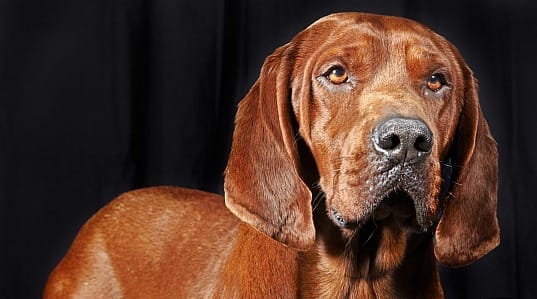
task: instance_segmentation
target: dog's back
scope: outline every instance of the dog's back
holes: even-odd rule
[[[45,298],[62,298],[68,295],[79,298],[90,297],[97,295],[108,298],[163,298],[170,294],[181,295],[187,297],[206,297],[216,286],[221,267],[235,244],[239,220],[228,211],[221,196],[193,190],[168,187],[156,187],[133,191],[122,195],[102,209],[83,226],[68,253],[51,275],[45,291]]]

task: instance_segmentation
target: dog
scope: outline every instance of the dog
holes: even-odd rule
[[[497,147],[480,107],[476,80],[456,48],[442,37],[419,23],[404,18],[357,13],[338,13],[320,19],[298,34],[288,43],[277,49],[264,62],[258,79],[239,104],[224,184],[225,198],[219,195],[175,187],[154,187],[132,191],[120,196],[99,211],[82,227],[67,254],[51,274],[45,289],[44,298],[372,298],[442,298],[443,294],[436,263],[452,267],[466,266],[496,248],[500,241],[497,217]]]

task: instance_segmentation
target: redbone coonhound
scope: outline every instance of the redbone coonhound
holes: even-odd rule
[[[83,226],[68,253],[51,274],[45,290],[45,298],[421,298],[438,298],[444,296],[435,262],[455,267],[468,265],[499,245],[499,229],[496,215],[497,171],[497,149],[479,105],[477,83],[455,46],[424,26],[404,18],[355,13],[340,13],[321,18],[267,58],[257,81],[239,105],[231,151],[225,175],[225,199],[218,195],[174,187],[157,187],[138,190],[123,194],[102,209]]]

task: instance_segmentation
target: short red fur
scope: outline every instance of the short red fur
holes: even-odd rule
[[[44,293],[45,298],[437,298],[444,296],[435,263],[455,267],[464,266],[483,256],[499,244],[499,230],[496,214],[497,173],[497,149],[479,105],[476,80],[455,47],[438,35],[418,23],[401,18],[355,13],[340,13],[321,18],[267,58],[257,81],[239,105],[231,151],[225,175],[225,198],[218,195],[175,187],[155,187],[132,191],[122,195],[100,210],[83,226],[67,254],[51,274]],[[408,184],[392,183],[380,165],[387,165],[372,146],[372,135],[382,122],[393,117],[420,120],[434,135],[429,155],[399,178]],[[453,168],[446,198],[441,200],[442,167],[450,162]],[[346,78],[335,81],[327,76],[335,66],[344,68]],[[432,90],[427,82],[434,74],[442,74],[447,82],[435,82]],[[390,183],[398,188],[381,193],[383,186]]]

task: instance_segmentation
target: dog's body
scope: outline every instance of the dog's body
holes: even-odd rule
[[[203,192],[171,187],[148,188],[124,194],[97,213],[81,230],[68,253],[51,275],[45,291],[45,298],[93,298],[98,297],[125,298],[293,298],[438,298],[443,296],[435,261],[450,266],[463,266],[481,257],[498,245],[499,231],[496,216],[497,160],[496,146],[480,110],[475,79],[455,48],[442,38],[421,25],[405,19],[364,14],[345,13],[328,16],[313,24],[267,58],[259,79],[240,104],[225,179],[225,198]],[[449,178],[442,178],[442,166],[454,167]],[[448,196],[441,200],[442,179]]]
[[[70,251],[50,279],[55,284],[49,284],[45,297],[104,298],[253,298],[291,298],[295,297],[312,298],[437,298],[442,296],[429,236],[416,237],[412,242],[412,252],[419,248],[419,255],[410,254],[399,270],[387,275],[376,275],[374,267],[368,266],[375,261],[361,261],[360,265],[348,265],[346,253],[330,255],[330,239],[320,238],[312,249],[306,252],[296,251],[256,231],[249,225],[239,221],[224,205],[224,199],[220,196],[203,192],[175,187],[154,187],[130,192],[119,197],[96,214],[81,230]],[[416,281],[421,287],[415,289]]]

